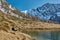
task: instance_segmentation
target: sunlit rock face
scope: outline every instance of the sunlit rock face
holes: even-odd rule
[[[32,16],[36,16],[37,17],[41,20],[47,21],[50,20],[57,22],[59,22],[60,24],[60,16],[57,16],[60,15],[60,4],[53,4],[47,3],[43,5],[42,6],[35,9],[31,9],[27,11],[28,14]],[[59,11],[59,14],[58,13]]]
[[[12,11],[16,10],[15,7],[14,7],[6,2],[6,0],[0,0],[0,9],[3,13],[8,14],[9,12],[11,16],[15,16],[18,17],[18,15]]]

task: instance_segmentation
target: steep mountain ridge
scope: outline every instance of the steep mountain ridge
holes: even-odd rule
[[[26,10],[28,11],[26,13],[30,15],[31,16],[33,16],[39,18],[41,20],[46,21],[50,21],[48,20],[60,23],[60,16],[57,15],[60,15],[60,4],[55,4],[47,3],[43,5],[42,6],[35,9]]]
[[[54,9],[55,9],[54,6],[53,6],[54,4],[52,4],[51,5],[48,3],[43,5],[42,7],[39,7],[35,9],[27,10],[25,12],[21,12],[11,5],[9,4],[5,0],[0,0],[0,2],[1,4],[0,4],[0,10],[6,14],[8,14],[12,16],[16,16],[17,18],[24,18],[24,19],[28,19],[28,20],[36,20],[36,21],[39,21],[39,20],[41,21],[42,19],[43,21],[57,21],[57,19],[58,19],[59,22],[59,19],[58,18],[60,17],[56,16],[56,14],[53,14],[53,12],[55,13]],[[48,5],[52,7],[48,7]],[[48,8],[46,8],[47,6]],[[55,6],[56,6],[57,4]],[[56,18],[54,19],[54,18]],[[45,9],[44,8],[45,8]],[[52,9],[52,10],[51,10]],[[44,10],[45,10],[45,11]],[[50,11],[51,10],[51,11]],[[49,11],[50,11],[50,12]],[[53,11],[53,12],[52,12]],[[51,13],[52,12],[52,13]],[[56,17],[57,17],[57,18]],[[55,19],[56,19],[56,20]]]
[[[0,0],[0,9],[3,13],[8,14],[12,16],[16,16],[18,18],[22,18],[30,20],[36,19],[36,18],[27,14],[21,12],[17,9],[8,3],[4,0]]]

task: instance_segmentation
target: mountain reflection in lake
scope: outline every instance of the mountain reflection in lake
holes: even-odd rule
[[[39,32],[33,31],[26,31],[24,32],[32,36],[33,37],[38,40],[60,40],[60,31],[43,31]]]

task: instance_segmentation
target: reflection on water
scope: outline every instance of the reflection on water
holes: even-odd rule
[[[26,31],[24,32],[32,36],[33,37],[38,40],[60,40],[60,31],[48,31],[44,32],[46,31],[42,32],[44,31],[39,32],[33,31]]]

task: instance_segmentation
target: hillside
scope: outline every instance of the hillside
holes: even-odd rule
[[[14,16],[8,15],[10,14],[4,14],[1,10],[0,12],[0,16],[1,14],[0,19],[0,26],[4,28],[4,29],[7,28],[8,30],[12,30],[12,28],[14,28],[19,31],[22,30],[26,29],[27,28],[42,28],[40,29],[49,28],[47,29],[52,28],[60,28],[60,24],[54,23],[50,21],[48,22],[38,21],[34,20],[36,21],[27,19],[22,18],[18,18]]]
[[[41,20],[37,17],[35,16],[31,16],[31,15],[20,12],[19,10],[14,7],[13,7],[9,4],[7,2],[1,0],[0,3],[2,1],[2,3],[0,5],[0,39],[3,40],[36,40],[34,38],[22,32],[25,31],[42,31],[40,30],[44,31],[48,30],[46,31],[59,31],[60,29],[60,24],[57,23],[59,22],[54,22],[50,20],[49,21],[45,21]]]
[[[32,38],[32,37],[26,34],[22,33],[23,30],[32,30],[32,31],[35,30],[36,31],[37,29],[41,31],[41,30],[44,30],[45,31],[45,30],[48,30],[48,29],[51,30],[51,29],[54,29],[55,30],[60,28],[60,24],[57,24],[52,22],[34,21],[33,20],[24,19],[24,18],[18,18],[14,16],[12,16],[8,14],[4,14],[2,11],[0,11],[0,38],[1,40],[36,40]],[[38,28],[36,29],[36,28]],[[40,29],[39,29],[40,28]]]
[[[23,20],[24,19],[19,19],[13,16],[8,15],[4,14],[1,10],[0,12],[0,39],[3,40],[32,40],[34,39],[30,37],[30,36],[20,32],[21,30],[20,31],[21,24]],[[21,36],[21,37],[20,38],[20,36]]]

